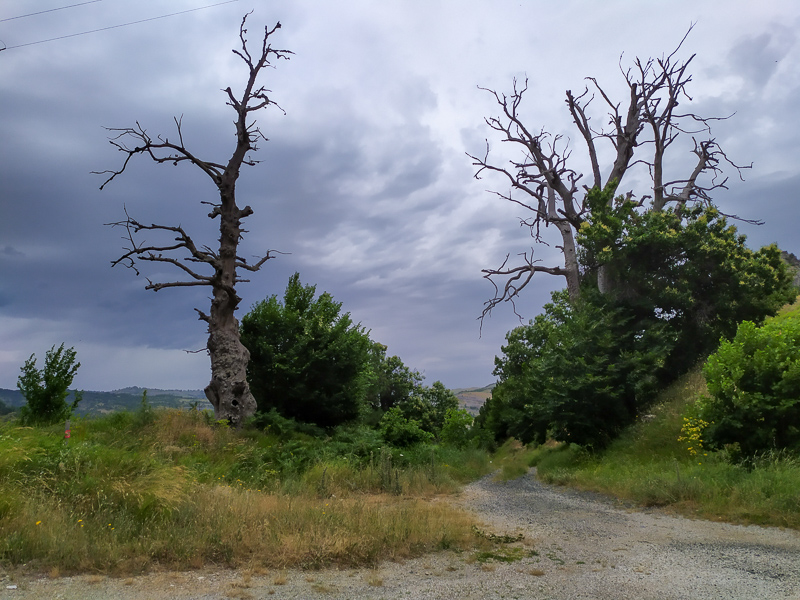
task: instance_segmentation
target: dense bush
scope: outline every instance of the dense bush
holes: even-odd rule
[[[440,433],[440,439],[444,444],[458,448],[466,448],[472,438],[472,425],[474,420],[472,416],[466,409],[460,408],[450,408],[446,411],[445,420]]]
[[[370,354],[373,344],[364,328],[352,322],[349,313],[340,314],[341,305],[325,292],[315,299],[316,286],[301,285],[298,274],[294,274],[289,282],[282,302],[275,296],[256,304],[241,322],[241,338],[251,355],[248,371],[249,382],[260,412],[266,412],[274,408],[283,416],[328,427],[357,419],[365,408],[367,395],[373,375],[371,368]]]
[[[494,433],[497,440],[514,437],[524,442],[541,443],[550,438],[582,444],[602,446],[633,420],[639,408],[649,402],[665,375],[661,350],[670,347],[669,333],[664,327],[642,332],[632,327],[629,313],[610,305],[601,297],[587,297],[575,304],[570,303],[565,292],[553,294],[553,302],[544,306],[544,312],[528,325],[519,327],[508,334],[502,357],[497,358],[495,374],[500,378],[492,396],[480,410],[478,424]]]
[[[695,408],[698,417],[710,424],[705,432],[705,444],[711,448],[719,448],[726,444],[737,444],[746,456],[772,449],[800,449],[800,308],[790,313],[771,320],[760,328],[748,321],[741,324],[733,340],[722,342],[717,352],[710,356],[703,370],[707,381],[709,395],[701,397]]]
[[[433,440],[433,434],[423,429],[419,421],[412,418],[407,418],[398,407],[393,407],[384,414],[380,422],[380,431],[383,437],[389,444],[399,447],[404,447]]]
[[[797,296],[788,268],[775,244],[752,252],[745,244],[746,239],[716,208],[698,206],[676,210],[637,212],[632,201],[620,199],[609,205],[607,194],[593,190],[586,199],[593,205],[592,217],[581,227],[579,238],[582,248],[582,261],[590,277],[602,264],[609,282],[609,297],[633,313],[635,327],[648,330],[658,323],[666,322],[675,335],[675,344],[668,356],[666,366],[677,374],[685,371],[716,348],[721,337],[733,337],[738,323],[748,319],[758,323]]]
[[[436,436],[439,435],[444,425],[447,411],[453,409],[457,409],[459,405],[457,397],[440,382],[436,381],[432,386],[417,385],[407,399],[395,405],[406,419],[417,421],[422,429]]]
[[[20,410],[20,421],[24,424],[50,424],[69,418],[82,398],[80,392],[76,392],[75,399],[72,404],[67,403],[68,390],[80,365],[76,360],[76,353],[73,347],[65,350],[63,342],[57,350],[54,345],[46,354],[44,367],[40,370],[36,368],[36,359],[34,355],[29,358],[21,369],[22,373],[19,377],[17,385],[27,402]]]

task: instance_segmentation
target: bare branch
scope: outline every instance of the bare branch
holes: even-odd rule
[[[628,69],[623,68],[621,56],[619,67],[627,85],[628,95],[625,105],[612,99],[594,77],[587,77],[592,84],[577,96],[567,89],[565,101],[574,124],[583,140],[592,176],[591,187],[618,189],[628,171],[636,165],[646,165],[652,180],[652,192],[637,195],[636,206],[643,207],[646,199],[652,199],[652,210],[662,210],[669,202],[681,206],[688,202],[711,203],[713,190],[726,189],[727,181],[722,166],[732,166],[742,178],[742,168],[729,160],[712,136],[712,123],[729,117],[701,117],[689,111],[678,111],[681,103],[693,100],[686,89],[693,79],[688,69],[695,55],[682,62],[677,56],[692,29],[692,25],[671,53],[656,59],[635,59]],[[495,297],[486,304],[481,320],[500,302],[513,301],[537,271],[566,276],[570,298],[576,298],[580,288],[580,272],[577,262],[576,233],[586,217],[587,204],[578,193],[582,175],[572,167],[569,141],[543,130],[531,130],[521,118],[522,99],[528,88],[527,79],[522,86],[514,79],[512,92],[508,95],[480,87],[492,95],[500,108],[500,116],[486,118],[485,122],[505,142],[520,149],[519,159],[501,163],[490,160],[488,140],[485,155],[480,157],[469,154],[478,179],[486,173],[497,174],[510,186],[508,192],[492,191],[494,195],[519,206],[530,213],[519,221],[529,228],[534,239],[541,244],[540,226],[554,225],[562,236],[563,267],[544,268],[524,254],[524,265],[507,268],[508,257],[501,268],[484,271],[486,278],[501,277],[507,280],[502,290],[495,285]],[[696,161],[688,176],[667,176],[666,154],[679,136],[692,136]],[[605,104],[608,121],[598,128],[593,127],[589,109],[596,94]],[[613,162],[604,181],[599,159],[604,143],[613,147]],[[631,189],[625,195],[631,200],[634,195]],[[591,186],[581,186],[587,193]]]
[[[121,168],[117,170],[93,171],[93,174],[111,174],[100,187],[101,190],[117,176],[124,172],[133,156],[139,154],[147,154],[155,163],[172,163],[176,165],[181,162],[188,161],[203,170],[215,183],[219,183],[224,166],[217,163],[203,161],[195,156],[183,146],[182,118],[174,118],[180,143],[176,144],[160,137],[154,140],[148,135],[146,131],[137,120],[135,128],[105,128],[117,134],[108,141],[119,151],[127,155]],[[132,143],[133,147],[128,144],[129,139]]]
[[[266,254],[258,259],[257,262],[251,265],[244,259],[237,256],[236,259],[236,264],[237,268],[241,268],[253,272],[258,272],[264,263],[269,260],[275,258],[275,254],[286,255],[290,253],[273,250],[268,250]]]
[[[517,255],[522,257],[524,264],[514,267],[507,267],[510,255],[506,255],[505,260],[498,269],[483,269],[484,277],[493,285],[495,293],[492,299],[484,303],[484,308],[480,317],[481,327],[486,316],[490,315],[493,309],[502,303],[509,302],[512,306],[514,313],[521,321],[522,317],[516,310],[515,301],[521,291],[529,284],[535,273],[539,272],[554,275],[565,275],[566,271],[561,267],[548,267],[538,264],[540,260],[533,260],[534,249],[530,249],[530,256],[527,252]],[[492,277],[501,276],[507,278],[501,290]]]
[[[587,145],[587,149],[592,166],[593,180],[593,187],[602,187],[602,181],[598,159],[592,131],[589,124],[589,118],[586,116],[585,109],[589,104],[593,97],[591,97],[583,103],[580,103],[588,93],[588,88],[579,96],[575,98],[570,90],[566,91],[567,97],[566,102],[573,117],[573,120],[583,137]]]

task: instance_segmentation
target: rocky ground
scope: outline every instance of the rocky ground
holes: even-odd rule
[[[127,600],[168,599],[216,600],[228,598],[410,599],[458,599],[617,600],[761,600],[800,599],[800,532],[772,528],[746,527],[673,517],[658,511],[629,509],[602,497],[545,486],[532,473],[513,482],[499,483],[488,477],[472,484],[454,502],[475,513],[487,535],[507,536],[506,542],[522,534],[522,541],[498,543],[490,556],[445,552],[402,563],[387,563],[374,570],[293,571],[262,573],[211,570],[181,573],[163,573],[120,579],[92,575],[62,578],[6,576],[0,587],[1,599]]]

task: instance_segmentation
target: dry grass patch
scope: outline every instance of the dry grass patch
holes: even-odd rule
[[[173,448],[177,447],[209,449],[229,442],[233,439],[231,433],[224,428],[214,427],[205,422],[202,413],[195,411],[183,411],[176,409],[159,411],[159,418],[153,423],[155,443],[162,448]]]
[[[345,446],[336,450],[343,455],[317,456],[316,449],[323,448],[319,440],[283,440],[256,431],[240,432],[212,423],[207,416],[196,411],[158,410],[150,412],[116,413],[108,417],[75,421],[75,438],[65,447],[61,430],[21,428],[0,423],[0,556],[10,565],[20,565],[56,576],[84,572],[125,576],[147,572],[155,567],[174,570],[197,569],[209,564],[237,568],[266,569],[375,566],[381,560],[399,560],[442,549],[468,549],[475,544],[471,517],[437,498],[459,488],[457,481],[482,474],[489,463],[485,453],[430,447],[416,452],[382,448],[368,459],[355,460]],[[391,471],[392,487],[381,477]],[[458,460],[467,466],[459,471]]]
[[[298,567],[315,568],[331,565],[355,567],[417,556],[429,551],[454,547],[470,547],[474,541],[471,516],[444,503],[387,495],[360,495],[339,499],[274,495],[220,486],[192,484],[193,494],[182,492],[162,503],[173,508],[155,511],[144,536],[140,522],[131,513],[87,515],[79,520],[70,508],[51,498],[34,496],[22,502],[20,510],[0,521],[0,536],[19,562],[33,562],[39,568],[70,572],[92,570],[119,575],[145,572],[154,564],[173,569],[196,568],[208,563],[255,569]],[[166,491],[183,488],[178,481],[165,487]]]

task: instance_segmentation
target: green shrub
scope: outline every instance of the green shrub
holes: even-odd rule
[[[417,384],[408,398],[400,402],[396,406],[407,420],[417,422],[422,429],[438,437],[444,425],[447,412],[452,409],[458,409],[458,398],[438,380],[429,387],[421,384]]]
[[[265,412],[257,412],[248,422],[248,426],[255,427],[279,438],[288,438],[297,433],[303,434],[315,437],[324,437],[325,433],[323,429],[311,423],[304,423],[291,418],[283,417],[274,407]]]
[[[748,456],[771,449],[800,448],[800,309],[772,320],[760,328],[750,321],[742,322],[733,340],[723,341],[716,353],[710,356],[704,369],[710,395],[699,398],[696,408],[698,416],[710,424],[705,433],[706,443],[712,448],[720,448],[727,444],[738,444],[743,454]]]
[[[467,410],[462,408],[451,408],[446,411],[444,423],[442,427],[440,436],[442,443],[460,448],[466,447],[470,440],[470,433],[473,422],[473,418]]]
[[[256,304],[241,321],[241,340],[250,352],[248,379],[259,410],[265,413],[274,407],[283,416],[325,427],[330,427],[358,419],[366,407],[368,391],[374,378],[371,368],[371,351],[373,344],[364,328],[352,322],[349,313],[341,313],[341,303],[335,302],[329,293],[324,293],[315,299],[316,287],[302,284],[296,272],[289,281],[282,302],[275,296]]]
[[[423,442],[429,442],[433,440],[433,434],[422,429],[418,421],[406,418],[398,407],[394,407],[385,413],[380,423],[380,429],[383,436],[389,444],[400,447],[404,447]]]
[[[54,345],[46,354],[44,368],[40,370],[36,368],[36,359],[34,354],[25,362],[17,384],[27,403],[20,411],[20,422],[25,425],[50,424],[69,418],[81,399],[81,394],[76,391],[74,403],[70,404],[66,402],[68,390],[81,364],[75,361],[76,355],[74,348],[64,349],[63,342],[57,350]]]
[[[670,335],[663,324],[655,324],[643,331],[636,327],[630,312],[597,295],[589,294],[572,304],[564,292],[553,293],[553,302],[545,305],[544,312],[528,325],[518,327],[507,334],[507,344],[502,347],[503,356],[495,359],[495,374],[500,378],[491,398],[482,406],[478,419],[478,425],[493,432],[498,441],[511,436],[525,443],[544,443],[548,438],[597,447],[604,446],[635,418],[637,412],[651,401],[661,377],[665,375],[663,367],[665,349],[670,347]]]

